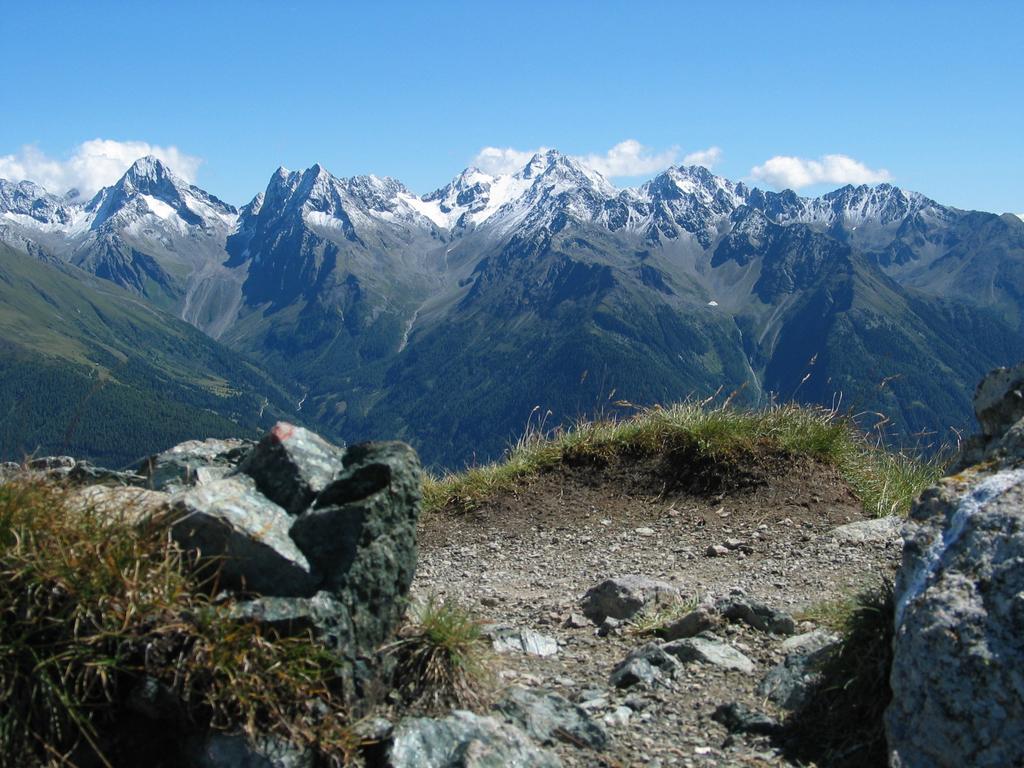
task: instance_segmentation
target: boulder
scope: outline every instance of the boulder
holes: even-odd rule
[[[506,768],[516,766],[535,768],[560,768],[561,762],[557,755],[536,744],[520,729],[491,717],[477,715],[467,711],[456,711],[444,718],[407,718],[397,724],[388,756],[390,768]]]
[[[311,508],[292,520],[290,536],[322,576],[322,587],[349,606],[355,642],[359,648],[368,650],[388,640],[404,614],[406,596],[411,585],[417,563],[416,530],[421,498],[422,475],[418,458],[412,448],[401,442],[379,442],[351,446],[344,452],[342,468],[335,479],[323,489]]]
[[[630,619],[642,610],[654,607],[673,604],[679,600],[679,592],[674,586],[666,582],[639,576],[626,576],[607,579],[588,590],[581,602],[583,613],[596,624],[609,617],[620,620]]]
[[[896,578],[893,654],[891,677],[892,700],[884,718],[891,766],[993,766],[1024,765],[1024,567],[1024,365],[994,370],[979,384],[974,403],[982,433],[968,440],[951,475],[923,493],[915,503],[903,529],[904,557]]]
[[[502,699],[495,705],[495,709],[509,722],[515,725],[542,744],[553,745],[557,741],[565,741],[577,746],[584,745],[596,750],[605,750],[609,741],[608,734],[600,723],[592,719],[585,709],[557,694],[542,690],[514,686],[507,691]]]
[[[944,480],[921,495],[903,529],[904,555],[897,578],[894,653],[891,677],[893,699],[886,713],[886,728],[892,766],[1003,766],[1024,764],[1024,559],[1024,469],[1003,468],[995,472],[968,471]]]
[[[289,596],[310,596],[317,590],[318,582],[306,557],[288,534],[292,519],[281,507],[262,496],[257,490],[254,482],[247,477],[231,477],[194,487],[175,496],[172,501],[173,515],[171,535],[184,549],[206,558],[220,569],[221,584],[226,588],[268,595]]]
[[[251,440],[231,439],[207,439],[186,441],[160,453],[143,460],[136,470],[142,479],[142,483],[153,490],[175,492],[191,486],[219,479],[235,468],[252,448],[254,444]]]
[[[309,430],[279,421],[240,462],[237,471],[251,477],[262,494],[285,509],[290,514],[297,515],[308,507],[314,500],[337,476],[343,468],[343,451]]]
[[[701,637],[695,637],[668,642],[661,647],[665,652],[684,662],[698,662],[752,674],[754,666],[752,661],[738,650],[723,642]]]

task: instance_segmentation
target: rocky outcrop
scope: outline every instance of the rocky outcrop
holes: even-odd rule
[[[280,423],[258,443],[239,454],[243,444],[209,441],[176,447],[150,460],[150,478],[160,478],[165,486],[187,485],[171,497],[173,538],[220,584],[244,598],[233,607],[235,614],[272,625],[279,630],[312,628],[335,649],[351,656],[367,653],[391,637],[405,610],[405,598],[417,565],[415,533],[420,501],[421,472],[416,454],[407,445],[395,442],[371,443],[340,449],[302,428]],[[222,470],[227,476],[209,479]]]
[[[891,683],[893,700],[885,716],[891,766],[1003,766],[1024,764],[1024,593],[1024,442],[1024,366],[994,371],[980,384],[974,405],[983,433],[968,443],[957,465],[958,472],[922,494],[903,529],[904,554],[896,585],[895,638]]]

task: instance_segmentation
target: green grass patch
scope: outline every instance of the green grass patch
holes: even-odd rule
[[[136,528],[102,513],[68,505],[68,490],[35,480],[0,484],[0,728],[0,764],[12,766],[110,764],[109,750],[117,747],[117,725],[131,692],[142,684],[163,692],[173,702],[178,716],[200,727],[274,734],[300,746],[316,746],[322,754],[344,756],[353,748],[346,717],[339,659],[308,638],[265,635],[257,625],[232,621],[223,614],[231,605],[213,603],[165,531],[155,522]]]
[[[464,509],[474,508],[497,493],[515,490],[523,480],[568,462],[607,461],[623,456],[655,456],[685,449],[715,461],[736,460],[760,450],[771,449],[816,459],[836,467],[872,516],[906,513],[913,498],[939,477],[942,468],[937,462],[919,459],[872,444],[847,417],[813,406],[781,405],[752,411],[728,406],[712,407],[705,402],[646,409],[629,418],[580,422],[570,428],[549,433],[537,428],[528,431],[509,451],[505,460],[424,481],[424,509],[428,512],[450,505]]]
[[[883,768],[888,764],[883,716],[892,696],[889,681],[892,659],[894,595],[892,582],[884,582],[879,586],[865,591],[849,600],[828,604],[820,610],[818,620],[841,631],[843,638],[838,650],[825,661],[821,669],[822,678],[801,710],[790,717],[785,726],[793,755],[800,760],[841,768]]]

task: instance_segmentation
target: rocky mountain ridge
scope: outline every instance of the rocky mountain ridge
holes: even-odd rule
[[[549,150],[508,176],[491,176],[471,167],[434,192],[420,197],[394,179],[371,176],[336,178],[319,164],[298,173],[278,169],[263,192],[237,211],[168,172],[157,159],[143,158],[116,184],[82,207],[28,184],[0,186],[0,239],[39,258],[70,262],[141,295],[271,370],[286,370],[306,387],[303,415],[331,435],[351,438],[400,435],[415,443],[429,463],[455,464],[500,452],[506,435],[518,433],[536,405],[563,423],[620,399],[644,405],[739,388],[741,399],[754,405],[773,395],[885,413],[897,435],[948,433],[969,419],[969,391],[961,384],[1024,353],[1021,307],[1024,302],[1024,223],[1015,217],[957,210],[890,185],[846,187],[814,199],[753,189],[698,167],[672,167],[640,187],[621,190],[570,157]]]

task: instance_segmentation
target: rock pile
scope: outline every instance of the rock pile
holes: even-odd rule
[[[983,432],[967,443],[953,474],[922,494],[903,529],[905,544],[902,566],[897,576],[894,654],[891,681],[893,700],[885,716],[891,766],[1003,766],[1024,764],[1024,590],[1024,365],[995,371],[979,384],[974,407]]]

